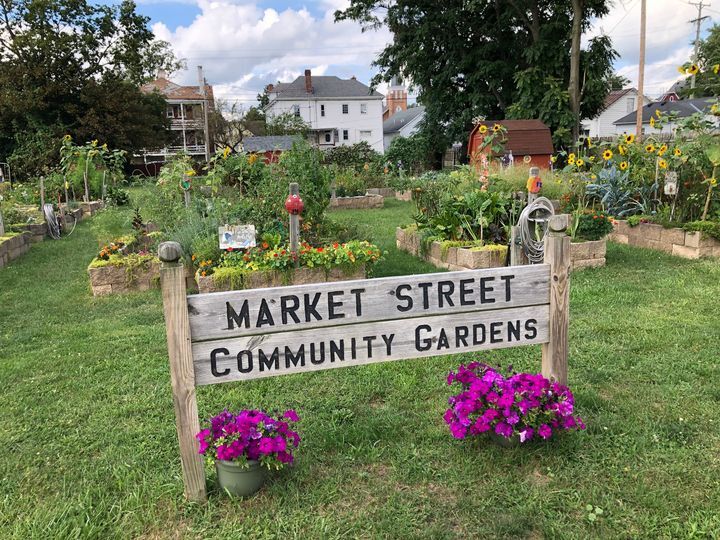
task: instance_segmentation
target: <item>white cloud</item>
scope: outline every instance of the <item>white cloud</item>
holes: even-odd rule
[[[316,15],[304,8],[279,10],[264,9],[254,2],[240,2],[228,0],[198,0],[197,5],[201,12],[189,26],[180,26],[172,31],[163,23],[154,24],[153,29],[158,38],[170,42],[178,56],[187,59],[188,70],[173,77],[179,83],[196,84],[195,65],[203,65],[208,83],[213,84],[216,96],[252,106],[257,93],[269,83],[290,81],[308,69],[317,75],[356,76],[366,84],[374,73],[370,65],[376,56],[392,38],[387,30],[363,33],[359,25],[353,22],[334,23],[334,11],[347,5],[347,0],[323,0]]]
[[[697,16],[697,7],[688,4],[685,0],[651,0],[647,2],[646,45],[645,93],[652,97],[659,97],[680,77],[677,67],[690,60],[692,56],[692,42],[695,36],[695,25],[688,22]],[[610,14],[595,22],[592,29],[586,34],[585,39],[604,33],[609,35],[620,57],[615,64],[617,72],[629,78],[633,86],[637,86],[638,74],[640,30],[640,0],[616,0]],[[712,20],[705,20],[701,27],[705,33],[712,24]],[[716,13],[706,11],[702,14],[711,16]]]

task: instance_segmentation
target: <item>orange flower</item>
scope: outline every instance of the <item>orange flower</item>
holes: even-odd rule
[[[270,246],[269,245],[267,242],[263,242],[262,245],[263,248],[266,249]]]
[[[202,271],[201,274],[202,277],[205,277],[206,276],[206,272],[204,271]]]

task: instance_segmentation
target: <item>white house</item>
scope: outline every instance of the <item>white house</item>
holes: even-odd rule
[[[425,107],[421,106],[415,106],[395,113],[383,122],[384,148],[388,149],[393,139],[397,137],[408,137],[416,133],[425,117]]]
[[[719,122],[717,117],[711,113],[710,109],[715,102],[715,98],[705,98],[685,99],[669,101],[660,101],[647,104],[642,108],[642,125],[643,133],[647,135],[659,135],[672,136],[678,123],[669,121],[663,123],[662,130],[650,125],[650,118],[658,118],[657,114],[666,115],[671,112],[677,113],[676,119],[686,118],[697,113],[701,113],[717,127]],[[615,133],[619,134],[626,133],[635,133],[636,125],[636,110],[614,121]]]
[[[582,120],[581,126],[584,134],[593,137],[613,137],[616,133],[616,127],[614,122],[628,114],[636,110],[638,102],[638,93],[636,89],[632,88],[627,89],[611,91],[606,98],[602,110],[598,115],[591,119]],[[644,97],[644,105],[650,102],[649,98]]]
[[[350,145],[366,140],[377,152],[383,152],[383,95],[354,79],[341,79],[335,76],[317,76],[313,77],[310,70],[305,70],[304,76],[300,76],[290,83],[280,83],[266,87],[270,101],[265,108],[266,115],[272,117],[286,112],[290,112],[301,118],[310,125],[310,140],[321,148],[326,149],[341,145]]]

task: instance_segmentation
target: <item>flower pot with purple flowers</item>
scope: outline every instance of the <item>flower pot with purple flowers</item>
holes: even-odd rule
[[[290,426],[300,420],[295,410],[287,410],[281,415],[272,415],[260,410],[243,410],[235,414],[225,410],[209,420],[210,427],[202,430],[196,435],[199,445],[199,453],[205,455],[209,462],[214,463],[220,488],[231,495],[243,497],[251,496],[262,487],[265,477],[265,470],[279,470],[294,461],[294,449],[299,446],[300,436]]]
[[[546,440],[564,431],[586,429],[582,420],[574,414],[574,398],[569,388],[556,382],[551,382],[540,374],[514,373],[509,369],[505,375],[489,366],[479,362],[472,362],[467,365],[460,365],[456,371],[449,374],[447,379],[448,385],[460,385],[460,391],[448,399],[449,406],[444,416],[453,436],[458,439],[489,434],[491,438],[505,446],[513,446],[533,440]]]

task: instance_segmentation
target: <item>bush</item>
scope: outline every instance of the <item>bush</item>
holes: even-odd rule
[[[107,204],[117,206],[124,206],[129,204],[129,195],[128,191],[122,188],[114,186],[107,186],[105,199]]]
[[[590,241],[599,240],[603,238],[613,230],[612,220],[611,217],[601,212],[593,212],[579,214],[577,225],[575,232],[575,238]]]

